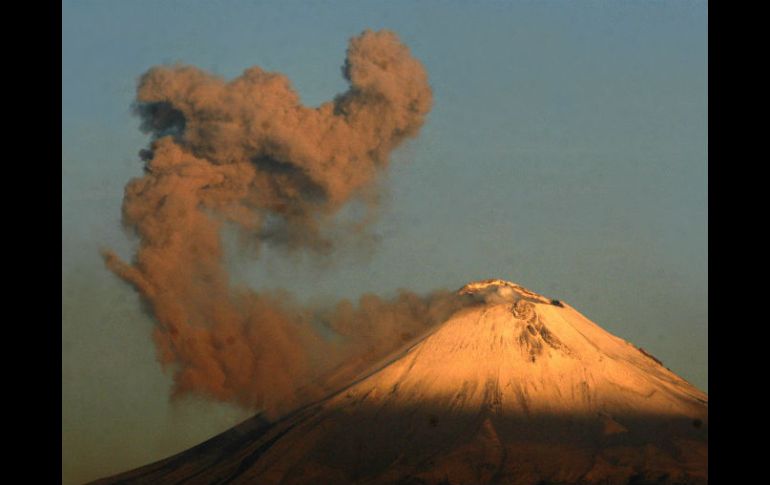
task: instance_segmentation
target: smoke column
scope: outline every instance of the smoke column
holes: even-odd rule
[[[157,323],[153,333],[160,362],[173,370],[175,395],[194,393],[264,411],[273,417],[320,396],[414,334],[442,320],[460,304],[451,293],[437,293],[423,298],[404,291],[392,301],[364,295],[356,306],[346,300],[324,309],[301,308],[286,292],[258,293],[231,285],[224,263],[221,233],[225,227],[234,227],[257,253],[262,244],[328,257],[339,225],[333,217],[351,200],[361,200],[387,164],[390,152],[406,139],[417,134],[431,107],[432,95],[425,70],[393,32],[365,32],[351,40],[342,72],[350,84],[349,90],[317,108],[304,107],[285,76],[252,67],[230,82],[191,66],[153,67],[139,79],[135,109],[142,121],[141,128],[152,136],[150,148],[141,152],[146,174],[126,185],[123,206],[123,223],[139,236],[140,246],[130,264],[110,252],[103,253],[108,268],[137,289]],[[340,338],[323,337],[317,329],[323,324]],[[342,229],[360,231],[357,224]]]

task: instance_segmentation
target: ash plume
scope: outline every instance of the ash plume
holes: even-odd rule
[[[368,294],[355,305],[346,301],[324,308],[306,308],[295,303],[287,292],[257,292],[232,285],[225,267],[221,234],[226,227],[234,227],[257,253],[262,244],[327,256],[333,247],[332,233],[339,229],[357,231],[365,224],[341,226],[334,217],[351,200],[374,204],[366,194],[386,167],[391,150],[418,133],[431,107],[432,95],[425,70],[392,31],[365,32],[350,41],[343,72],[351,87],[344,93],[316,108],[303,106],[286,76],[252,67],[230,82],[192,66],[153,67],[140,78],[135,109],[141,120],[141,128],[152,136],[151,148],[141,151],[146,173],[127,184],[123,204],[123,223],[137,234],[141,243],[130,264],[111,252],[103,253],[107,267],[138,290],[157,323],[153,333],[160,362],[174,371],[174,394],[196,393],[268,412],[274,416],[316,397],[430,325],[438,323],[462,303],[452,294],[439,292],[423,298],[405,291],[390,301]],[[323,337],[318,328],[325,325],[337,338]]]

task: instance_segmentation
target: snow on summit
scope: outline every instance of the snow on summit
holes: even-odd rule
[[[153,483],[169,483],[194,477],[189,483],[481,484],[592,483],[707,483],[708,396],[663,366],[660,362],[630,343],[603,330],[567,304],[543,296],[508,281],[496,279],[469,283],[457,292],[471,302],[377,370],[322,401],[298,410],[274,423],[266,423],[258,416],[220,437],[216,447],[203,445],[161,462],[102,482],[140,483],[151,478]]]
[[[707,396],[629,343],[608,333],[571,308],[504,280],[487,280],[466,285],[458,293],[481,295],[485,304],[470,307],[457,313],[403,356],[332,401],[343,406],[347,395],[361,395],[359,404],[394,405],[430,402],[449,411],[477,411],[477,407],[490,404],[501,414],[571,413],[589,415],[597,413],[648,413],[692,416],[702,419]]]
[[[519,285],[502,279],[488,279],[469,283],[463,287],[457,292],[462,295],[475,295],[480,296],[488,302],[510,302],[512,303],[522,298],[547,304],[550,300]]]

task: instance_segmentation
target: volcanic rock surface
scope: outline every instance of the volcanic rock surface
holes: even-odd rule
[[[196,447],[159,462],[94,483],[277,484],[408,484],[707,483],[708,396],[663,366],[648,353],[600,328],[567,304],[544,297],[503,279],[466,284],[458,293],[472,296],[474,302],[359,380],[326,399],[295,411],[272,424],[257,416]]]

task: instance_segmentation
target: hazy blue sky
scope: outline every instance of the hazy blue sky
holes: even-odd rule
[[[544,2],[360,1],[270,2],[92,1],[63,2],[62,145],[63,448],[65,483],[76,483],[145,463],[191,445],[245,417],[242,411],[201,402],[168,403],[170,380],[157,365],[150,335],[152,321],[143,314],[134,291],[104,269],[98,251],[108,246],[128,258],[136,242],[120,228],[120,206],[125,183],[142,172],[137,152],[148,143],[130,109],[138,76],[152,65],[182,61],[230,78],[253,64],[288,75],[306,104],[317,105],[347,88],[340,71],[348,39],[366,28],[394,30],[425,65],[434,90],[435,104],[421,135],[394,154],[382,216],[374,231],[382,238],[372,255],[352,255],[323,270],[301,258],[289,261],[269,257],[237,265],[235,276],[257,288],[275,286],[294,290],[300,297],[329,296],[354,297],[367,290],[386,294],[402,286],[419,291],[458,287],[471,280],[492,277],[509,279],[551,297],[563,299],[610,332],[643,347],[696,386],[707,389],[707,2]]]

